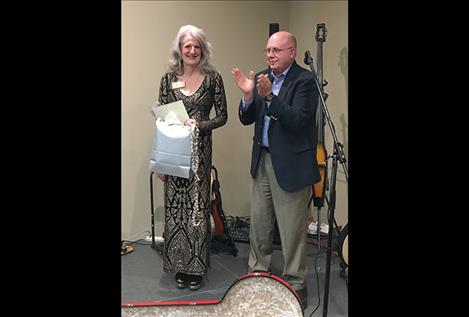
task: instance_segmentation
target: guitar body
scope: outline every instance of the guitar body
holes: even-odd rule
[[[203,300],[172,302],[145,302],[123,303],[121,306],[121,317],[175,316],[179,317],[200,316],[210,316],[214,317],[227,316],[274,317],[280,316],[299,317],[304,317],[304,311],[299,296],[293,288],[286,282],[277,276],[261,272],[257,273],[252,273],[243,275],[230,286],[221,300]]]
[[[213,232],[215,236],[220,236],[224,234],[225,234],[225,227],[223,219],[217,204],[216,200],[212,200],[211,202],[212,206],[212,215],[215,227],[214,232]]]
[[[319,166],[320,177],[321,177],[320,181],[314,184],[313,185],[313,198],[314,206],[318,207],[322,207],[325,194],[326,183],[327,175],[327,152],[323,144],[317,144],[317,150],[316,154],[317,162]]]
[[[211,182],[212,198],[211,203],[212,211],[211,215],[213,220],[214,225],[214,229],[212,232],[212,252],[225,252],[235,256],[237,255],[238,251],[235,245],[230,229],[227,224],[222,205],[222,200],[220,190],[220,184],[218,178],[218,172],[216,168],[212,164]]]
[[[214,235],[218,236],[222,235],[226,233],[226,225],[225,216],[223,212],[222,202],[220,190],[220,185],[218,177],[218,172],[215,166],[212,165],[211,182],[211,197],[212,215],[214,222],[215,226]]]

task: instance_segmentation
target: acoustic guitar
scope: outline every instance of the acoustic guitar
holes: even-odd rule
[[[238,252],[230,228],[227,223],[223,209],[221,196],[220,189],[220,185],[218,177],[218,172],[214,165],[212,165],[211,176],[211,203],[212,211],[211,215],[214,223],[214,228],[211,242],[212,244],[212,252],[225,252],[236,256]]]
[[[214,222],[215,226],[214,235],[219,236],[225,234],[227,228],[226,221],[223,211],[222,204],[220,189],[220,185],[218,177],[218,172],[216,168],[212,164],[211,183],[211,197],[212,215]]]

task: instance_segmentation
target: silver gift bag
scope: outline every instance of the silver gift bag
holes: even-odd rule
[[[191,154],[194,131],[194,127],[185,125],[171,121],[163,121],[161,118],[157,118],[152,147],[150,162],[150,171],[170,175],[187,178],[192,175],[191,164]]]

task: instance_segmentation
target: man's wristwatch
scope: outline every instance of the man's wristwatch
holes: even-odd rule
[[[265,95],[265,100],[270,102],[270,100],[271,102],[274,96],[273,92],[271,91],[266,97]]]

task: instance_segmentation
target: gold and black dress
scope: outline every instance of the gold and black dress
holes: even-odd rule
[[[187,179],[174,176],[166,175],[164,185],[165,222],[164,227],[164,241],[165,245],[164,264],[164,272],[178,272],[196,275],[206,275],[210,266],[210,244],[211,236],[210,213],[211,208],[210,199],[210,180],[212,161],[212,130],[222,126],[227,122],[227,108],[223,81],[221,76],[218,72],[214,71],[206,74],[201,85],[192,95],[188,96],[183,93],[177,88],[173,89],[171,83],[178,81],[175,73],[167,73],[161,77],[159,96],[159,101],[162,105],[176,101],[182,100],[190,118],[198,119],[198,129],[192,151],[193,162],[192,166],[195,174]],[[209,115],[213,106],[215,111],[215,117],[210,119]]]

